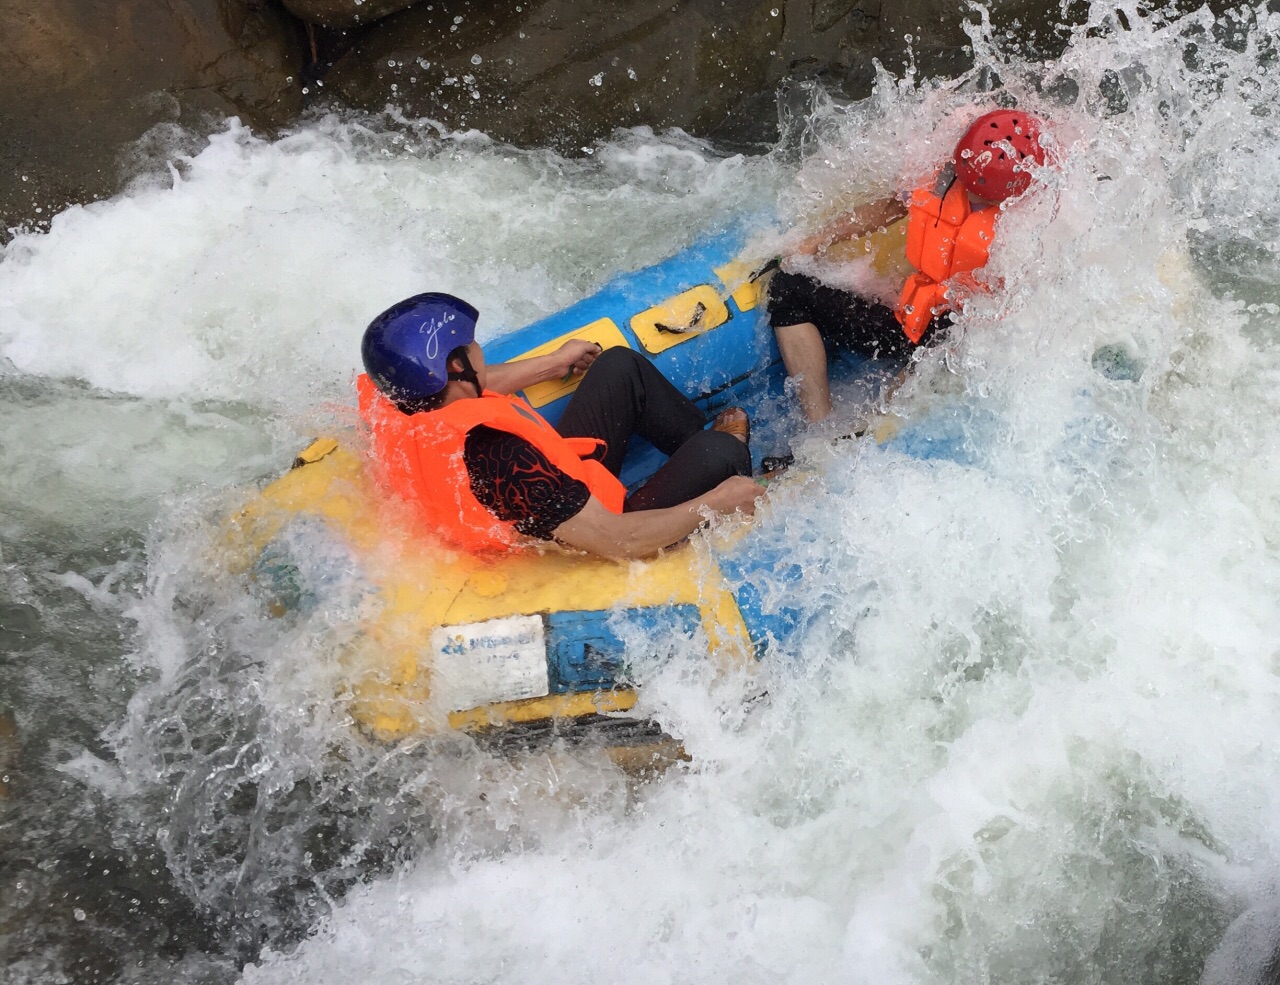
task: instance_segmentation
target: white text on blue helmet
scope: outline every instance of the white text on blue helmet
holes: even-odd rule
[[[422,322],[419,326],[418,332],[427,336],[425,344],[425,354],[427,358],[433,360],[439,356],[439,334],[449,322],[455,321],[456,315],[451,312],[444,312],[438,320],[434,317]]]

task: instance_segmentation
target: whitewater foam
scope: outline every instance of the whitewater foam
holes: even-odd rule
[[[110,802],[124,844],[139,823],[155,831],[173,887],[219,926],[211,951],[253,982],[802,981],[1195,981],[1227,923],[1276,881],[1280,607],[1277,263],[1274,15],[1260,9],[1239,28],[1201,13],[1173,22],[1101,10],[1055,65],[1020,62],[979,32],[975,57],[1052,123],[1059,144],[1043,187],[1008,210],[986,279],[1001,290],[972,296],[955,340],[925,355],[881,411],[904,437],[896,449],[820,431],[795,439],[805,476],[773,493],[754,536],[804,567],[804,585],[775,585],[807,627],[748,674],[715,675],[694,641],[664,640],[670,660],[641,664],[644,710],[684,739],[694,763],[650,785],[632,786],[589,749],[515,762],[459,738],[382,749],[352,734],[339,666],[346,605],[270,621],[207,553],[239,486],[286,463],[310,423],[348,415],[359,328],[387,303],[428,286],[465,294],[481,306],[483,339],[582,297],[611,274],[662,258],[729,215],[776,211],[773,243],[866,193],[901,189],[953,142],[986,74],[919,88],[881,78],[875,97],[849,107],[819,95],[807,119],[802,159],[727,157],[681,135],[621,134],[578,162],[386,120],[325,118],[272,143],[232,126],[116,200],[64,212],[44,235],[16,237],[0,262],[0,353],[29,391],[14,392],[5,448],[62,446],[62,457],[10,454],[1,487],[15,533],[56,518],[90,541],[111,524],[145,532],[145,584],[124,579],[114,624],[135,628],[125,661],[140,675],[108,737],[121,782],[76,751],[65,759]],[[945,443],[952,453],[924,461],[910,442]],[[1100,372],[1100,352],[1120,353],[1124,372]],[[1264,922],[1236,953],[1263,953]]]

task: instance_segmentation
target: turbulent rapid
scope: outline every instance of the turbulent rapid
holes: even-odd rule
[[[879,79],[873,97],[850,105],[814,88],[768,154],[734,155],[677,133],[621,132],[574,160],[392,116],[324,116],[270,142],[233,123],[205,142],[171,132],[123,195],[61,213],[46,232],[19,232],[0,252],[0,860],[13,888],[0,903],[9,981],[249,982],[1183,982],[1255,981],[1280,937],[1280,492],[1280,221],[1276,16],[1263,7],[1215,19],[1206,9],[1177,19],[1100,7],[1056,63],[1031,63],[981,27],[972,31],[976,68],[958,81]],[[1055,146],[1045,185],[1006,214],[988,273],[1003,289],[973,297],[949,343],[922,354],[907,382],[876,408],[842,403],[832,429],[791,428],[804,479],[774,488],[753,536],[803,567],[803,582],[778,584],[809,627],[744,672],[716,669],[683,637],[635,656],[646,712],[683,739],[693,761],[650,783],[630,780],[589,747],[512,758],[460,736],[379,746],[351,726],[337,648],[363,603],[359,578],[330,577],[325,606],[277,620],[225,563],[225,519],[313,435],[351,423],[360,331],[387,304],[425,288],[459,293],[480,308],[482,341],[553,311],[732,222],[751,221],[761,255],[847,206],[912,186],[950,149],[974,106],[1011,98],[1050,121]],[[961,452],[929,460],[871,439],[833,440],[871,412],[906,430],[925,420]],[[321,549],[316,570],[349,570]]]

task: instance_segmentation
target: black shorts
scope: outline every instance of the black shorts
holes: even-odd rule
[[[605,440],[601,463],[616,476],[620,472],[630,439],[639,434],[669,457],[656,472],[626,498],[624,512],[667,508],[701,496],[732,475],[750,476],[753,462],[747,445],[732,434],[705,428],[708,421],[700,409],[663,376],[649,358],[621,345],[604,350],[591,366],[572,397],[555,430],[564,437],[590,437]],[[519,533],[541,539],[552,539],[557,528],[583,510],[592,495],[585,482],[571,477],[551,463],[546,454],[523,437],[481,424],[467,431],[463,453],[473,495],[498,519],[512,523]]]
[[[918,346],[909,340],[891,308],[883,304],[868,300],[852,292],[832,287],[806,275],[778,271],[771,278],[767,292],[767,307],[772,328],[808,323],[814,324],[827,344],[868,358],[903,359]],[[928,345],[937,340],[951,320],[948,314],[935,319],[926,330],[919,345]]]

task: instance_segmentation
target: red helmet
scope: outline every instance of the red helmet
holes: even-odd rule
[[[1040,121],[1033,116],[1016,110],[997,110],[981,116],[969,128],[956,146],[954,157],[956,175],[963,186],[975,195],[990,201],[1000,202],[1026,190],[1031,180],[1031,173],[1018,167],[1028,160],[1042,166],[1047,159],[1040,141]]]

